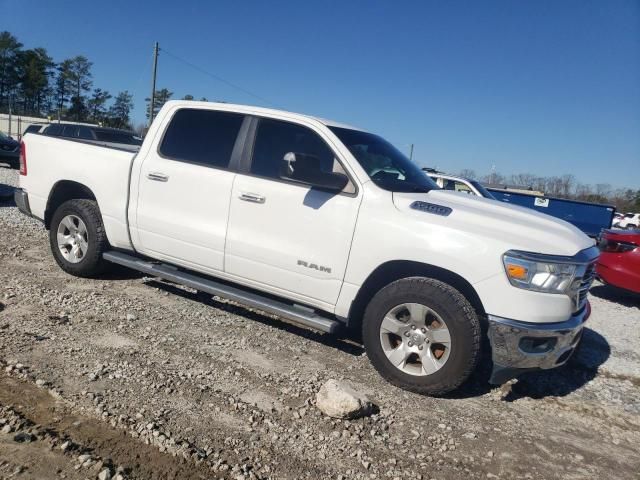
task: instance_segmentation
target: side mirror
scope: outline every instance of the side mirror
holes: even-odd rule
[[[283,158],[280,170],[280,177],[286,179],[309,185],[313,187],[335,191],[341,191],[348,183],[348,177],[342,173],[334,172],[327,172],[322,170],[320,159],[313,155],[289,152]]]

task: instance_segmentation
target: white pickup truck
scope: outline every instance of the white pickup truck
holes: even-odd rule
[[[50,233],[51,252],[62,269],[75,276],[96,276],[111,262],[247,305],[331,334],[344,326],[358,330],[372,365],[390,382],[412,391],[440,396],[457,388],[476,370],[484,338],[488,336],[493,364],[491,383],[501,383],[527,370],[553,368],[566,362],[579,342],[590,309],[587,297],[598,253],[593,241],[568,223],[526,209],[439,188],[424,172],[384,139],[365,131],[309,116],[255,107],[199,102],[171,101],[162,108],[138,153],[36,134],[26,134],[22,147],[20,188],[14,197],[22,213],[41,219]]]

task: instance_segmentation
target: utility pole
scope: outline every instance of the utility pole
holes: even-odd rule
[[[150,100],[149,125],[150,126],[153,121],[155,104],[156,81],[157,71],[157,63],[159,48],[158,42],[155,42],[154,50],[153,63],[152,86],[152,90]]]
[[[413,156],[414,146],[413,142],[411,145],[410,143],[410,160],[412,160]]]

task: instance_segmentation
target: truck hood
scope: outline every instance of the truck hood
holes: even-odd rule
[[[508,204],[498,201],[467,194],[441,190],[433,190],[427,193],[393,193],[393,200],[396,208],[428,221],[459,231],[464,234],[483,236],[497,244],[503,243],[505,250],[512,249],[546,254],[571,256],[584,249],[593,245],[594,241],[574,226],[560,219],[525,208]],[[416,200],[450,208],[452,212],[445,217],[434,213],[416,210],[411,206]]]

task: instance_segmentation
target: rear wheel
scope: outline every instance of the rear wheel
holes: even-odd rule
[[[446,283],[430,278],[414,277],[399,280],[385,287],[376,294],[366,309],[363,322],[363,341],[370,360],[379,373],[390,382],[404,389],[430,395],[442,395],[458,388],[469,376],[476,366],[480,353],[480,324],[474,309],[461,293]]]
[[[106,264],[101,255],[108,249],[108,243],[102,222],[98,206],[95,201],[83,199],[74,199],[63,203],[54,213],[50,227],[50,246],[54,257],[59,266],[66,272],[76,276],[85,277],[93,277],[103,272]]]

